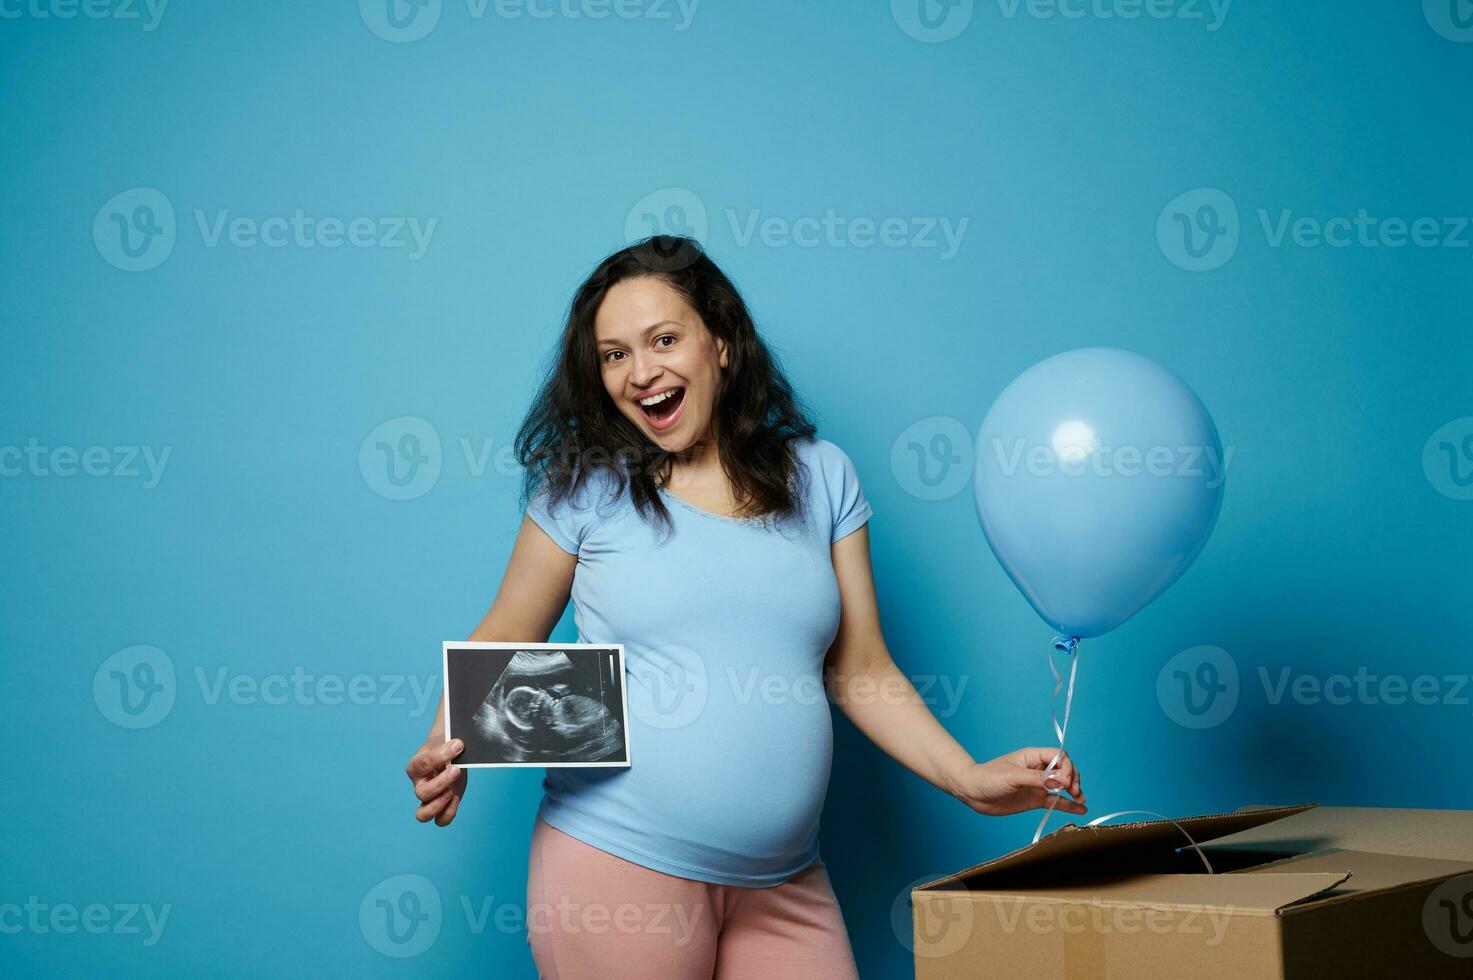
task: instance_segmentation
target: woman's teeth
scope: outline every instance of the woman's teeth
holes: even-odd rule
[[[678,387],[637,401],[646,416],[659,427],[672,420],[683,404],[684,387]]]

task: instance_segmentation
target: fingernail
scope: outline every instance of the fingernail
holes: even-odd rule
[[[451,747],[458,751],[463,748],[463,744],[461,740],[457,739],[451,741]]]
[[[458,777],[460,770],[454,764],[447,766],[447,771],[452,778]]]

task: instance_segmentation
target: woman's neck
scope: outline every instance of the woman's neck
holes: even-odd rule
[[[724,478],[714,431],[684,450],[671,454],[668,486],[686,486],[703,483],[712,478]]]

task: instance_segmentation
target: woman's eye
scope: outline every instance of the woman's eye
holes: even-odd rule
[[[662,335],[661,337],[657,338],[656,342],[657,346],[661,341],[668,340],[673,344],[676,339],[673,335]],[[665,345],[668,347],[669,345]]]
[[[616,350],[607,352],[604,356],[604,361],[607,363],[612,358],[616,355],[622,354],[622,352]]]

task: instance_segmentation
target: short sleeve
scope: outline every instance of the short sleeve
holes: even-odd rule
[[[864,494],[856,469],[847,454],[837,446],[827,442],[823,448],[825,478],[833,520],[831,542],[836,542],[864,525],[874,514]]]
[[[541,487],[529,500],[526,513],[562,550],[574,555],[578,554],[594,515],[590,507],[574,505],[573,497],[583,495],[577,494],[564,498],[555,505],[549,506],[547,488]]]

